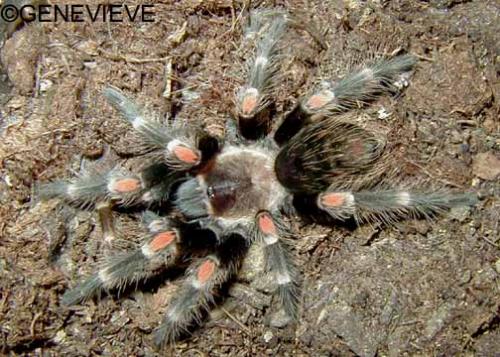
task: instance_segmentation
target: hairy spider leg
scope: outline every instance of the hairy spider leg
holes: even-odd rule
[[[375,188],[371,190],[353,191],[339,191],[333,187],[318,195],[317,202],[318,206],[336,219],[345,220],[352,217],[358,222],[381,222],[387,224],[392,224],[399,219],[409,217],[421,217],[430,218],[437,213],[456,206],[473,205],[477,202],[477,198],[472,194],[454,194],[443,191],[427,192],[411,191],[399,189]]]
[[[279,213],[272,214],[267,211],[262,211],[257,214],[255,221],[256,230],[255,228],[256,241],[263,244],[265,259],[265,270],[274,275],[277,286],[277,291],[280,303],[289,318],[293,320],[297,320],[298,316],[300,292],[299,283],[299,274],[288,247],[282,239],[290,236],[289,231]]]
[[[146,142],[154,148],[163,150],[166,163],[171,167],[178,170],[187,170],[200,164],[202,157],[201,151],[197,148],[197,131],[187,127],[169,127],[158,122],[150,118],[130,99],[123,94],[119,89],[112,87],[106,87],[103,92],[109,103],[122,114],[122,115],[143,138]]]
[[[183,283],[176,294],[169,303],[165,316],[161,324],[154,334],[154,342],[157,347],[162,348],[175,342],[182,334],[187,333],[192,325],[200,324],[204,313],[208,311],[213,302],[218,288],[232,277],[237,272],[248,249],[249,243],[247,239],[237,234],[230,234],[222,238],[214,253],[193,262],[187,273]]]
[[[392,92],[397,92],[402,86],[402,80],[407,78],[417,62],[414,56],[406,54],[387,59],[383,58],[360,67],[337,81],[322,81],[322,86],[311,94],[301,99],[296,107],[288,114],[284,118],[274,135],[276,142],[281,145],[289,140],[304,126],[308,124],[312,116],[325,117],[366,105],[380,95]]]
[[[86,170],[80,173],[80,175],[68,181],[58,181],[46,184],[40,186],[39,190],[40,198],[45,200],[57,197],[83,208],[87,208],[99,202],[106,201],[113,201],[123,205],[128,205],[137,201],[143,193],[145,188],[139,176],[135,175],[124,169],[117,166],[113,168],[105,170],[99,169]]]
[[[178,244],[181,238],[176,229],[173,229],[165,218],[159,218],[148,223],[149,239],[135,250],[106,258],[97,272],[88,278],[83,282],[65,293],[62,299],[63,305],[73,305],[79,303],[104,290],[121,289],[129,285],[143,280],[155,274],[160,270],[164,269],[166,265],[170,265],[174,263],[178,254]]]
[[[247,66],[246,83],[237,90],[235,99],[239,130],[244,137],[251,139],[255,139],[263,134],[267,134],[270,118],[270,97],[272,96],[278,77],[279,69],[280,49],[279,42],[285,32],[287,21],[285,15],[277,14],[272,20],[268,26],[263,26],[264,35],[258,34],[257,43],[254,57],[250,59]]]

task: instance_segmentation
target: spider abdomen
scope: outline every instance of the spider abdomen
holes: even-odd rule
[[[381,156],[384,148],[384,141],[373,134],[352,123],[348,122],[346,117],[340,119],[330,116],[303,129],[282,148],[276,158],[275,169],[279,182],[289,190],[293,192],[300,192],[315,193],[320,192],[336,181],[340,183],[351,180],[357,175],[361,175],[371,169]]]

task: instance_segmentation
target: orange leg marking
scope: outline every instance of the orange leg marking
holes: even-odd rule
[[[198,270],[197,277],[200,284],[204,284],[208,281],[215,271],[216,265],[212,260],[208,260],[201,264],[201,265]]]
[[[360,156],[364,155],[366,150],[365,149],[364,143],[362,140],[358,139],[351,141],[350,146],[351,152],[355,155]]]
[[[173,148],[173,152],[176,157],[181,161],[186,163],[193,164],[197,163],[199,159],[199,155],[193,150],[184,146],[180,145],[178,145]]]
[[[257,95],[251,94],[247,95],[247,97],[246,95],[242,101],[241,106],[242,113],[245,115],[249,115],[256,109],[258,101],[258,99]]]
[[[306,105],[308,107],[312,109],[318,109],[324,106],[330,102],[334,97],[333,93],[327,90],[326,90],[319,93],[313,95],[307,100]]]
[[[269,235],[277,235],[277,230],[275,225],[272,219],[269,214],[265,213],[264,213],[259,216],[258,220],[258,224],[260,229],[264,234]]]
[[[117,192],[120,193],[126,193],[134,191],[140,188],[140,180],[133,178],[124,178],[126,179],[117,180],[117,181],[113,183],[112,189]]]
[[[149,244],[150,249],[154,252],[156,252],[164,248],[170,244],[175,240],[176,236],[175,232],[171,231],[166,231],[168,232],[162,232],[156,235],[153,239]]]
[[[338,207],[343,205],[345,201],[345,197],[343,193],[327,193],[321,197],[321,203],[326,206],[333,207]]]

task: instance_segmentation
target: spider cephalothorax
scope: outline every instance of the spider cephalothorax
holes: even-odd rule
[[[304,97],[275,130],[267,130],[272,126],[270,105],[279,70],[280,40],[287,26],[297,26],[297,20],[278,11],[261,11],[253,15],[251,24],[256,50],[247,67],[247,81],[236,93],[237,130],[230,130],[225,142],[218,142],[199,129],[177,123],[169,126],[150,118],[118,89],[106,88],[103,94],[157,154],[156,159],[137,173],[132,173],[117,166],[111,169],[92,169],[69,181],[46,184],[40,191],[45,198],[57,196],[79,205],[95,205],[101,219],[105,239],[111,241],[115,234],[109,210],[115,205],[151,205],[157,212],[146,211],[142,219],[149,237],[134,251],[108,256],[96,273],[64,295],[62,302],[66,305],[76,304],[104,290],[120,289],[125,285],[149,278],[167,268],[191,258],[185,281],[169,305],[163,321],[155,336],[158,345],[174,341],[208,309],[218,288],[236,275],[247,250],[251,245],[259,245],[264,253],[265,272],[272,274],[283,310],[292,320],[299,317],[299,275],[284,239],[293,236],[284,216],[294,214],[293,199],[296,194],[312,197],[316,210],[322,211],[337,220],[376,221],[388,222],[411,215],[428,216],[450,206],[473,203],[469,195],[407,188],[402,184],[395,188],[388,179],[385,141],[357,124],[353,115],[339,113],[366,104],[380,94],[399,91],[406,83],[416,61],[411,55],[376,58],[335,82],[324,82],[320,87]],[[201,231],[208,231],[216,239],[201,250],[193,243],[192,226]],[[170,205],[153,205],[159,201]]]
[[[257,145],[250,147],[234,146],[225,146],[219,154],[198,173],[196,177],[181,185],[178,193],[177,204],[179,209],[187,216],[196,216],[191,210],[213,217],[223,224],[229,225],[240,220],[251,219],[259,210],[266,210],[273,211],[278,209],[286,194],[285,190],[279,183],[274,172],[274,162],[275,156],[273,151]],[[199,205],[195,208],[190,206],[194,200]]]

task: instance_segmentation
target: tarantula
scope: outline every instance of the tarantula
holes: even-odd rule
[[[150,234],[136,250],[108,257],[96,273],[64,294],[61,304],[74,305],[104,290],[118,289],[149,278],[165,269],[193,257],[183,284],[169,304],[162,325],[155,331],[155,343],[162,346],[175,341],[194,324],[198,323],[213,301],[218,289],[237,273],[250,246],[257,244],[263,248],[266,272],[273,275],[282,308],[291,319],[298,319],[300,301],[299,274],[285,240],[292,235],[285,216],[295,214],[293,197],[308,197],[317,209],[337,220],[388,222],[408,216],[426,216],[456,205],[472,204],[474,200],[467,194],[449,194],[444,191],[412,189],[390,186],[387,179],[384,140],[356,124],[352,115],[342,113],[368,103],[381,94],[398,92],[405,86],[416,63],[415,57],[408,55],[375,58],[337,81],[324,82],[299,101],[298,105],[286,115],[276,130],[270,130],[272,96],[279,70],[280,40],[287,27],[297,23],[291,16],[277,12],[261,12],[251,18],[256,51],[247,66],[246,83],[234,94],[237,117],[235,128],[229,125],[226,140],[219,142],[199,128],[176,124],[166,125],[147,116],[143,110],[116,88],[104,88],[104,95],[158,155],[156,161],[146,166],[137,174],[129,172],[118,166],[109,170],[96,169],[84,172],[72,180],[45,184],[40,191],[44,198],[58,197],[77,205],[95,205],[100,214],[105,239],[114,235],[110,212],[111,206],[149,205],[155,202],[170,203],[156,213],[147,210],[143,220]],[[200,249],[199,231],[210,232],[214,242]]]

